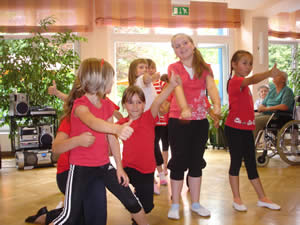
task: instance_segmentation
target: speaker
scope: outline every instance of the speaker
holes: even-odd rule
[[[9,114],[10,116],[19,115],[27,115],[29,111],[29,99],[27,95],[23,93],[12,93],[14,94],[10,94],[10,107]]]
[[[53,125],[40,125],[39,128],[39,132],[40,136],[39,137],[40,147],[47,148],[52,146],[52,142],[54,138],[54,132]]]
[[[49,150],[32,150],[20,151],[16,152],[15,157],[16,155],[16,167],[19,169],[31,169],[36,167],[51,166],[55,163],[57,162],[55,161],[53,156],[52,151],[48,149]]]

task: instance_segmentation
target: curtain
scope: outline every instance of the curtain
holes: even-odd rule
[[[288,38],[288,37],[296,39],[300,39],[300,9],[296,11],[291,13],[281,13],[277,15],[270,18],[268,22],[269,24],[269,35],[272,36],[280,38]]]
[[[40,20],[52,16],[55,18],[56,22],[54,25],[49,27],[49,32],[54,32],[70,30],[76,32],[82,32],[91,31],[93,26],[93,0],[1,0],[0,7],[0,32],[12,33],[17,32],[28,32],[38,27]]]
[[[171,0],[95,0],[95,6],[96,22],[97,26],[131,26],[154,27],[164,27],[168,28],[177,27],[183,27],[198,28],[202,27],[211,28],[235,28],[240,27],[240,10],[234,9],[228,9],[226,3],[193,2],[190,2],[190,12],[189,16],[172,16],[172,9]]]

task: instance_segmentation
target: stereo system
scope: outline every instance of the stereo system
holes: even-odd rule
[[[52,142],[54,138],[54,129],[53,125],[40,125],[36,127],[19,127],[18,130],[17,140],[19,145],[18,144],[19,149],[38,148],[43,148],[43,149],[47,148],[51,148]]]
[[[29,96],[28,98],[27,94],[21,93],[13,93],[11,94],[10,95],[10,106],[9,115],[12,116],[41,115],[56,115],[56,110],[51,107],[45,106],[47,107],[35,106],[29,107]]]
[[[19,169],[31,169],[35,167],[41,167],[45,166],[54,165],[57,161],[58,160],[54,159],[53,154],[51,150],[47,149],[48,150],[32,150],[20,151],[16,152],[16,167]]]
[[[14,94],[10,94],[10,107],[9,114],[10,116],[19,115],[27,115],[29,111],[29,99],[27,95],[23,93],[12,93]]]

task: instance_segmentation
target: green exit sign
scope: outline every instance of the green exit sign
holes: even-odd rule
[[[172,14],[173,16],[180,15],[188,16],[189,14],[189,7],[173,6]]]

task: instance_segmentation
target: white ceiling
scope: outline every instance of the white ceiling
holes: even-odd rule
[[[249,10],[253,12],[255,16],[262,17],[269,17],[273,16],[282,12],[293,12],[300,9],[300,0],[189,0],[193,2],[199,1],[214,2],[221,2],[226,3],[228,4],[228,8],[236,9]]]

